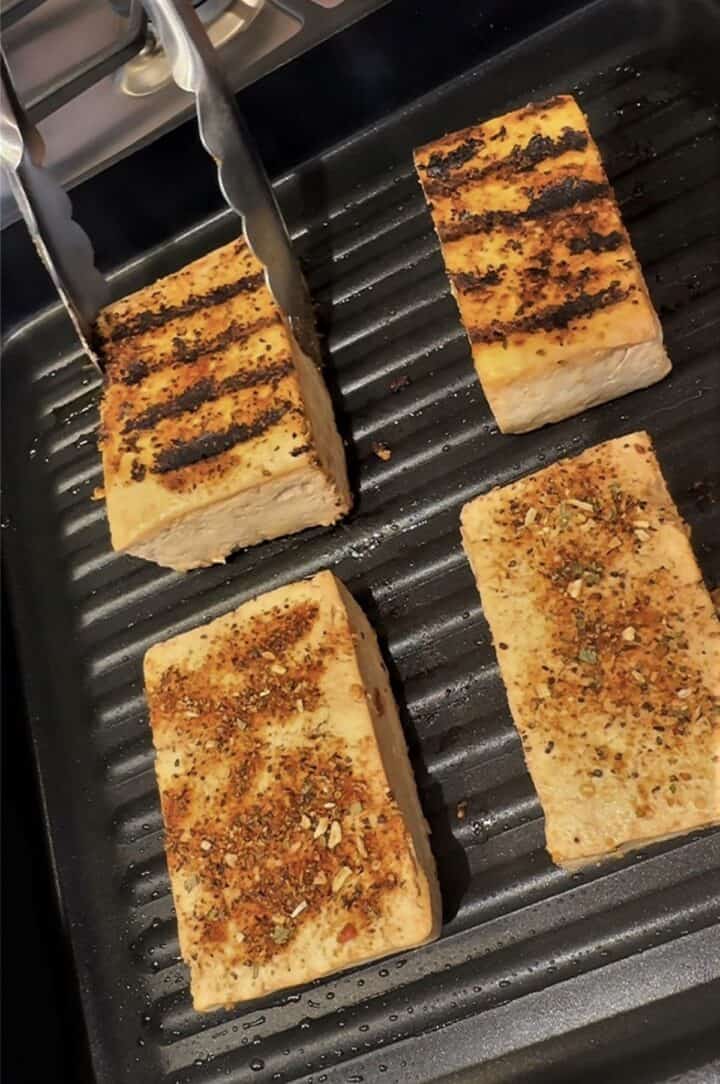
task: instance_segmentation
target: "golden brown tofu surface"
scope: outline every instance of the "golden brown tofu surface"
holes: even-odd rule
[[[166,847],[183,955],[190,968],[194,1005],[201,1010],[254,997],[423,942],[437,935],[440,919],[439,897],[428,839],[391,690],[373,632],[355,602],[328,571],[247,602],[235,612],[151,649],[145,659],[145,676],[166,834]]]
[[[688,533],[667,490],[647,433],[637,433],[603,444],[474,500],[462,510],[463,539],[494,641],[513,716],[544,811],[548,849],[556,863],[569,867],[720,820],[720,626],[688,540]]]
[[[310,360],[302,358],[266,285],[261,267],[242,238],[100,312],[97,329],[107,380],[102,403],[102,449],[108,512],[114,548],[140,553],[178,567],[220,560],[235,546],[318,523],[331,523],[348,509],[350,501],[341,446],[334,425],[329,397]],[[278,501],[297,490],[294,513],[274,524]],[[237,533],[221,517],[225,502],[230,502]],[[173,547],[172,531],[190,526],[182,545]],[[210,511],[204,534],[198,530],[198,516]],[[142,553],[149,542],[159,552]]]
[[[584,115],[571,97],[562,95],[447,136],[416,151],[415,161],[443,251],[445,263],[481,383],[503,431],[530,429],[659,379],[670,368],[662,346],[661,331],[625,227]]]

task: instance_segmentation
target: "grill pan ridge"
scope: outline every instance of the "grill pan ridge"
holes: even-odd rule
[[[442,87],[282,178],[276,189],[309,277],[327,350],[327,374],[348,452],[357,508],[344,523],[243,551],[225,565],[181,575],[111,553],[103,505],[89,499],[102,474],[95,445],[99,383],[58,310],[40,316],[9,337],[4,356],[4,400],[13,417],[5,452],[5,554],[49,831],[98,1080],[115,1084],[293,1081],[324,1082],[579,1079],[567,1068],[616,1035],[616,1058],[656,1021],[658,1047],[678,1029],[676,1004],[697,1005],[689,1030],[710,1027],[720,1014],[720,831],[703,831],[573,875],[555,868],[544,851],[541,810],[522,759],[471,574],[459,546],[459,507],[480,492],[608,438],[643,427],[651,431],[672,494],[691,527],[706,583],[720,584],[720,470],[718,348],[720,321],[720,140],[718,88],[700,62],[679,61],[675,34],[720,36],[713,5],[685,5],[601,0]],[[443,937],[434,945],[229,1012],[193,1014],[172,911],[141,676],[141,658],[148,645],[220,615],[251,596],[330,566],[354,593],[378,631],[394,684],[439,868],[445,913]],[[410,157],[414,146],[473,121],[569,89],[586,109],[663,324],[674,372],[658,385],[565,422],[515,438],[498,434],[476,378]],[[118,296],[232,237],[237,224],[223,214],[115,274]],[[607,1071],[597,1061],[598,1080],[637,1078]],[[392,451],[386,462],[372,450],[379,441]],[[702,1078],[720,1079],[719,1062]]]

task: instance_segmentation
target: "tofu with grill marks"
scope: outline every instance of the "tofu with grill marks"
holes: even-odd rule
[[[145,681],[165,828],[165,842],[183,956],[190,968],[193,1005],[202,1011],[265,995],[434,939],[439,933],[441,906],[433,859],[394,698],[374,634],[357,604],[330,572],[279,588],[206,625],[151,648],[145,659]]]
[[[103,465],[108,516],[114,548],[182,571],[224,560],[232,550],[312,526],[332,524],[352,506],[342,445],[336,429],[329,395],[316,365],[300,351],[264,280],[262,267],[241,238],[101,311],[97,323],[97,338],[107,373],[101,408]]]
[[[514,720],[544,813],[547,848],[556,864],[569,868],[720,822],[720,624],[689,543],[688,532],[667,489],[647,432],[638,432],[602,444],[473,500],[462,511],[463,543],[475,575]]]
[[[571,96],[561,95],[444,137],[416,151],[415,163],[442,248],[446,268],[483,390],[502,432],[524,432],[557,421],[660,380],[671,370],[663,344],[662,330],[585,116]]]

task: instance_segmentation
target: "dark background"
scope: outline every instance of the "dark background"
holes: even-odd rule
[[[2,634],[2,962],[2,1079],[8,1084],[54,1084],[58,1082],[85,1084],[92,1081],[79,999],[57,903],[43,823],[40,802],[7,605],[3,595]],[[42,1043],[38,1043],[33,1018],[43,1019]]]

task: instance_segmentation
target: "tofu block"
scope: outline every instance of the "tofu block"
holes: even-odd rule
[[[278,589],[207,625],[150,648],[145,658],[145,684],[155,747],[168,861],[183,957],[190,968],[193,1005],[199,1012],[265,995],[434,939],[440,930],[441,908],[434,863],[397,710],[374,633],[354,600],[329,571]]]
[[[103,465],[108,516],[114,548],[182,571],[224,560],[232,550],[317,525],[332,525],[351,505],[342,444],[335,427],[330,398],[316,365],[301,352],[266,284],[262,267],[241,238],[101,311],[97,323],[98,346],[107,372],[101,408]]]
[[[720,822],[720,625],[689,543],[688,532],[667,489],[647,432],[638,432],[602,444],[473,500],[462,511],[462,535],[492,635],[514,722],[520,734],[527,765],[544,810],[547,848],[556,864],[569,868]]]
[[[671,370],[663,344],[662,330],[585,116],[571,96],[561,95],[455,133],[415,151],[415,163],[442,248],[446,268],[482,387],[502,432],[526,432],[659,381]]]

